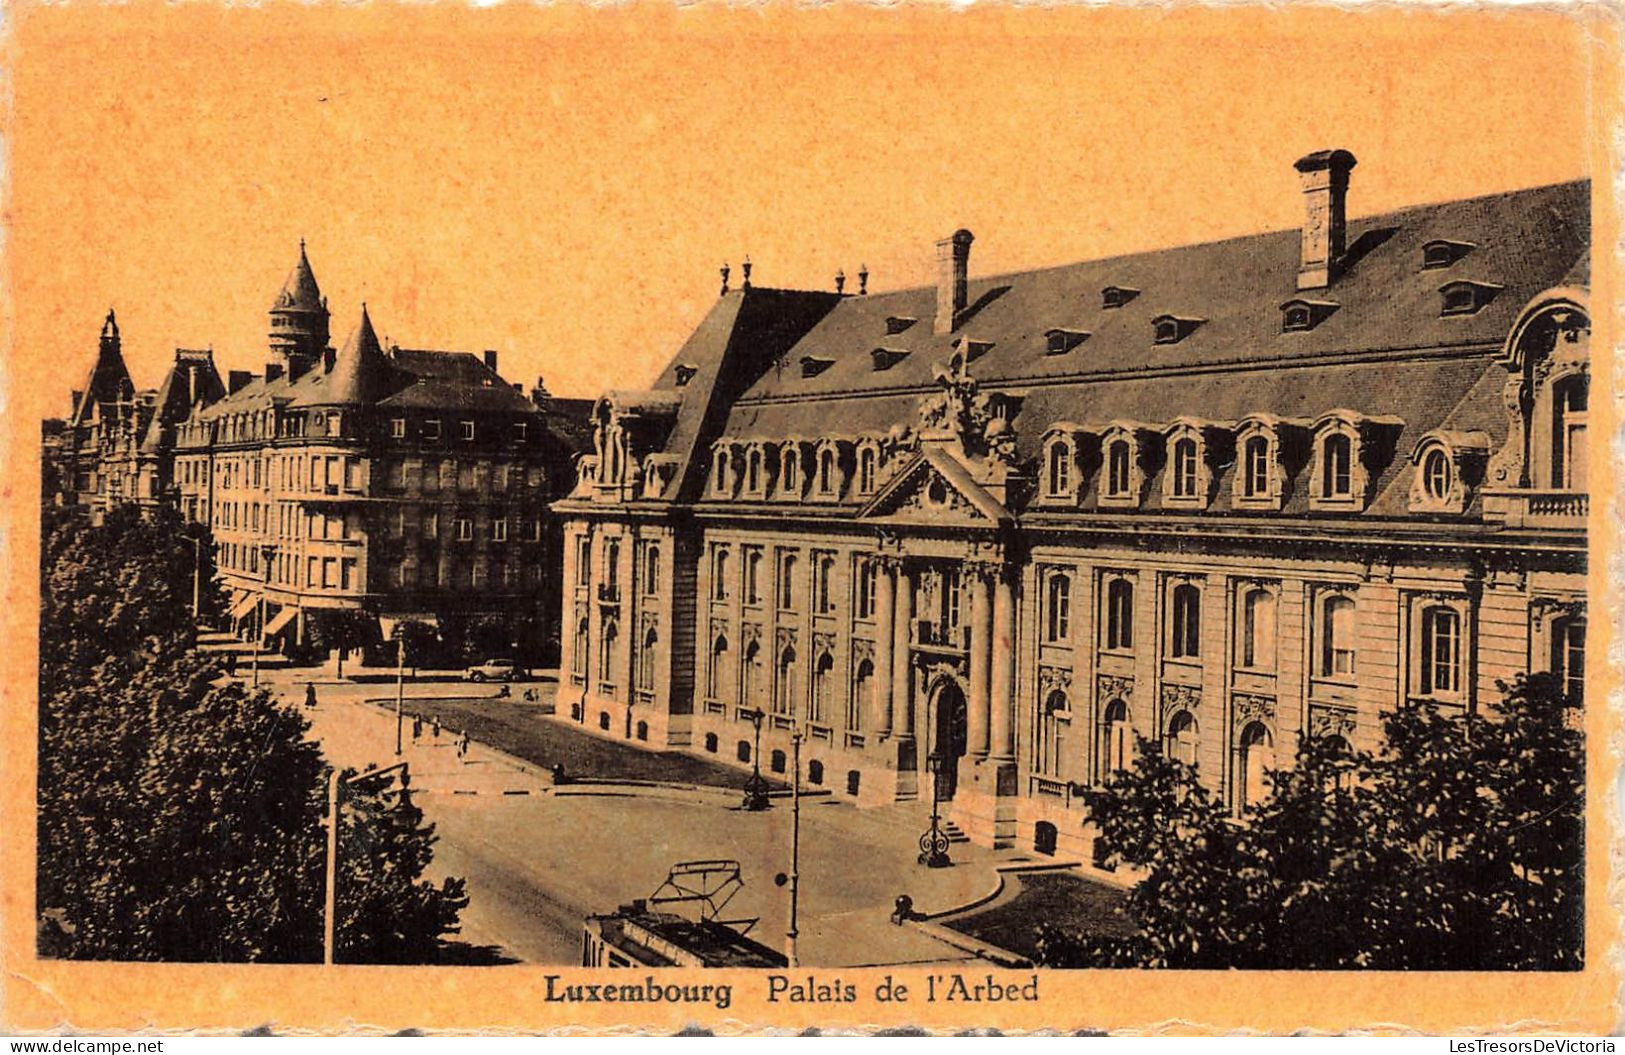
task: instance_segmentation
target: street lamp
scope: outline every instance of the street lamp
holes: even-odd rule
[[[767,786],[760,773],[760,735],[764,713],[757,708],[740,713],[753,723],[755,744],[752,754],[753,772],[746,785],[741,809],[754,812],[766,810],[770,806],[767,790]]]
[[[262,573],[263,577],[257,608],[258,617],[251,659],[252,665],[252,684],[257,687],[259,683],[259,655],[264,639],[265,617],[265,605],[271,574],[272,563],[277,547],[271,544],[262,544],[260,548],[263,561]]]
[[[187,535],[180,536],[191,544],[194,549],[194,577],[191,607],[194,624],[198,622],[200,610],[201,545],[202,538]]]
[[[397,690],[395,714],[397,720],[395,754],[397,758],[402,755],[403,740],[404,665],[406,642],[406,621],[396,624],[395,635],[397,650]]]
[[[370,770],[344,779],[341,769],[335,766],[330,773],[328,783],[327,839],[324,909],[324,966],[331,966],[335,963],[336,910],[336,888],[337,876],[340,785],[352,786],[364,782],[369,782],[396,771],[400,771],[403,793],[410,783],[408,764],[403,761],[381,769]]]
[[[940,753],[940,735],[937,735],[927,757],[927,768],[932,780],[932,809],[929,829],[920,837],[918,862],[932,868],[949,867],[952,863],[948,853],[949,840],[940,825],[940,794],[941,786],[940,773],[944,761]],[[941,731],[935,730],[928,704],[926,734],[928,738]]]

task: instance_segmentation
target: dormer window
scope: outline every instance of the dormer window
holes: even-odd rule
[[[952,362],[959,363],[963,357],[962,365],[968,365],[974,362],[993,348],[993,342],[962,339],[956,342],[959,351],[952,358]]]
[[[1133,288],[1113,286],[1107,286],[1102,291],[1102,308],[1107,309],[1114,309],[1122,307],[1139,295],[1140,291]]]
[[[1353,443],[1350,437],[1341,433],[1332,433],[1324,438],[1322,446],[1322,460],[1320,476],[1320,498],[1325,499],[1350,499],[1352,495],[1352,469]]]
[[[752,446],[746,454],[745,481],[745,489],[748,494],[760,494],[763,489],[764,480],[763,471],[763,453],[760,447]]]
[[[1282,304],[1282,333],[1307,331],[1313,329],[1338,309],[1339,305],[1333,302],[1296,299]]]
[[[1145,482],[1145,473],[1141,464],[1141,427],[1126,423],[1117,423],[1108,428],[1102,438],[1103,471],[1099,475],[1099,502],[1103,507],[1132,508],[1138,505]]]
[[[815,377],[834,365],[834,360],[825,358],[808,355],[802,357],[800,361],[802,378],[808,378]]]
[[[1073,466],[1073,453],[1071,443],[1063,437],[1053,441],[1047,450],[1045,482],[1047,498],[1064,498],[1070,496],[1072,488]]]
[[[840,485],[838,466],[834,447],[826,445],[819,449],[816,464],[816,490],[821,497],[835,497],[838,493]]]
[[[1462,280],[1458,280],[1441,285],[1438,291],[1441,296],[1441,317],[1448,317],[1474,314],[1491,301],[1502,287],[1495,284]]]
[[[1476,247],[1474,243],[1438,239],[1425,242],[1422,249],[1423,258],[1421,267],[1425,270],[1443,269],[1449,267],[1466,255]]]
[[[1437,431],[1423,437],[1411,454],[1413,473],[1408,506],[1412,512],[1459,514],[1464,512],[1471,500],[1474,486],[1481,482],[1490,444],[1488,434],[1478,431]]]
[[[872,444],[861,446],[858,453],[858,468],[857,485],[858,493],[862,495],[870,495],[874,493],[877,481],[879,458],[878,452]]]
[[[697,372],[697,367],[689,364],[678,364],[674,371],[676,387],[684,387],[693,379]]]
[[[1060,355],[1069,352],[1083,342],[1089,336],[1087,332],[1054,328],[1046,331],[1046,355]]]
[[[1177,343],[1186,337],[1205,320],[1171,315],[1162,315],[1153,319],[1154,343],[1158,345],[1165,345]]]
[[[1212,491],[1213,472],[1210,463],[1227,458],[1230,434],[1228,428],[1189,419],[1179,419],[1166,432],[1167,467],[1163,475],[1162,503],[1165,508],[1205,509]]]
[[[793,441],[781,449],[778,491],[780,495],[788,497],[798,497],[801,488],[800,473],[800,456],[796,445]]]
[[[713,462],[712,485],[713,494],[717,496],[728,496],[730,489],[729,475],[731,466],[729,453],[726,447],[720,447],[715,450]]]
[[[1288,426],[1269,415],[1255,415],[1242,422],[1236,433],[1236,462],[1232,490],[1232,500],[1236,508],[1259,511],[1277,511],[1281,509],[1285,494],[1287,473],[1282,457],[1283,430],[1289,428],[1296,434],[1300,426]]]
[[[918,320],[912,317],[896,316],[888,316],[885,323],[887,335],[894,335],[902,333],[915,324]]]
[[[871,351],[874,372],[881,372],[890,369],[898,363],[907,358],[910,353],[906,350],[877,347]]]

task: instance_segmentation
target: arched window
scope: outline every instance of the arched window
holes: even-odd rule
[[[787,646],[781,653],[778,661],[776,691],[773,708],[775,713],[788,716],[794,714],[796,664],[797,656],[793,646]]]
[[[729,589],[729,553],[726,548],[718,547],[713,552],[712,585],[714,599],[720,601],[728,599]]]
[[[1173,496],[1179,498],[1197,498],[1197,481],[1198,449],[1194,439],[1186,437],[1176,441],[1173,450]]]
[[[1189,711],[1181,710],[1173,716],[1168,725],[1166,750],[1169,757],[1190,766],[1195,766],[1197,762],[1198,742],[1198,728],[1196,720]]]
[[[656,650],[658,642],[658,635],[655,627],[650,627],[644,637],[638,660],[638,687],[645,691],[651,691],[655,688],[656,660]]]
[[[1352,678],[1355,672],[1356,654],[1355,602],[1347,597],[1335,596],[1325,600],[1321,623],[1322,641],[1320,675],[1329,678]]]
[[[1263,588],[1247,590],[1242,599],[1241,630],[1238,640],[1237,666],[1251,670],[1274,671],[1276,667],[1276,602],[1274,594]]]
[[[611,720],[610,715],[606,712],[600,712],[598,718],[598,726],[601,731],[608,731],[611,726]]]
[[[762,455],[759,448],[751,448],[747,455],[746,472],[746,490],[753,493],[761,490]]]
[[[1422,612],[1421,671],[1421,692],[1425,695],[1436,694],[1450,696],[1457,694],[1461,687],[1461,622],[1459,612],[1447,606],[1431,606]]]
[[[1107,587],[1105,623],[1105,647],[1110,650],[1125,650],[1133,648],[1133,585],[1125,579],[1113,579]]]
[[[1553,467],[1552,478],[1555,486],[1562,489],[1582,491],[1587,489],[1587,456],[1586,433],[1588,414],[1588,380],[1585,374],[1576,374],[1558,380],[1552,386],[1553,414]]]
[[[1170,635],[1170,653],[1175,658],[1198,658],[1200,654],[1200,591],[1194,584],[1184,583],[1176,586],[1172,592]]]
[[[726,636],[720,634],[713,643],[707,675],[706,688],[707,697],[714,700],[720,699],[728,660],[729,645]]]
[[[868,659],[863,659],[858,664],[854,675],[852,691],[847,710],[846,726],[849,732],[860,732],[864,725],[863,716],[865,711],[871,704],[871,699],[874,689],[874,663]]]
[[[795,445],[791,444],[782,449],[780,467],[780,489],[783,493],[794,494],[798,492],[800,487],[799,474],[799,458]]]
[[[1243,811],[1257,806],[1268,796],[1270,785],[1270,772],[1274,767],[1273,740],[1267,728],[1261,723],[1253,722],[1244,729],[1240,742],[1240,754],[1238,807]]]
[[[739,740],[736,745],[736,757],[739,762],[749,763],[751,759],[752,750],[750,741],[746,740]]]
[[[861,494],[871,494],[875,490],[877,457],[874,449],[865,447],[860,453],[859,458],[858,488]]]
[[[1352,442],[1349,436],[1340,432],[1333,432],[1323,439],[1321,474],[1321,496],[1328,499],[1352,497]]]
[[[1034,826],[1034,839],[1033,848],[1035,853],[1046,856],[1054,856],[1057,846],[1058,830],[1053,823],[1046,821],[1037,821]]]
[[[1053,497],[1062,497],[1069,493],[1071,486],[1071,449],[1065,441],[1056,441],[1050,446],[1048,461],[1048,494]]]
[[[572,673],[579,678],[585,676],[588,657],[590,627],[588,619],[581,617],[576,626],[571,658],[572,668]]]
[[[1263,498],[1268,496],[1270,488],[1269,441],[1265,436],[1252,436],[1244,444],[1243,458],[1244,474],[1244,496],[1250,498]]]
[[[1571,616],[1555,620],[1551,627],[1552,656],[1550,669],[1557,678],[1563,690],[1570,700],[1578,704],[1584,699],[1586,619],[1582,616]]]
[[[619,559],[620,545],[618,539],[610,539],[606,541],[604,561],[605,559],[604,574],[605,582],[611,593],[618,589],[619,573]]]
[[[828,652],[823,652],[815,662],[814,677],[809,719],[812,723],[823,724],[826,720],[830,678],[833,670],[833,658]]]
[[[824,781],[824,766],[822,761],[814,759],[809,762],[807,771],[809,783],[816,786],[821,786]]]
[[[607,684],[613,684],[616,670],[616,650],[618,635],[618,626],[615,620],[611,619],[604,626],[600,648],[599,680]]]
[[[796,595],[795,588],[795,580],[797,561],[794,554],[784,554],[781,559],[778,586],[779,601],[778,608],[783,611],[794,611]]]
[[[770,759],[770,768],[772,772],[779,774],[783,774],[786,770],[787,759],[784,750],[776,749],[771,752]]]
[[[729,456],[726,448],[720,448],[715,452],[713,466],[713,492],[717,495],[726,495],[729,490]]]
[[[1049,694],[1040,710],[1040,716],[1037,747],[1039,772],[1051,776],[1060,776],[1069,721],[1069,704],[1064,690],[1056,689]]]
[[[873,619],[875,615],[876,590],[878,578],[878,569],[876,560],[860,558],[857,565],[855,612],[857,619],[868,620]]]
[[[635,732],[636,738],[641,741],[647,741],[648,737],[648,722],[640,720],[636,723]]]
[[[746,646],[741,671],[741,683],[740,702],[753,708],[759,708],[761,658],[759,642],[752,641]]]
[[[1424,457],[1422,469],[1424,487],[1428,498],[1434,501],[1444,501],[1450,493],[1453,477],[1453,472],[1450,459],[1444,450],[1434,448]]]
[[[1108,453],[1107,494],[1114,497],[1128,496],[1130,492],[1130,476],[1131,454],[1129,442],[1121,439],[1109,444]]]
[[[818,467],[817,488],[820,494],[829,495],[834,493],[835,485],[835,463],[834,452],[826,448],[820,451],[817,463]]]
[[[855,797],[859,795],[861,783],[861,774],[859,770],[849,770],[846,777],[846,792],[848,796]]]
[[[649,596],[655,595],[659,589],[659,546],[651,543],[645,545],[642,573],[642,587],[644,595]]]
[[[704,738],[704,749],[709,753],[715,754],[718,750],[719,746],[719,741],[716,733],[707,733]]]
[[[1120,700],[1113,700],[1108,705],[1104,713],[1101,756],[1106,774],[1125,771],[1132,765],[1132,734],[1126,704]]]
[[[1050,575],[1047,583],[1045,620],[1046,632],[1046,639],[1051,642],[1066,642],[1069,637],[1071,586],[1071,579],[1067,574],[1057,572]]]

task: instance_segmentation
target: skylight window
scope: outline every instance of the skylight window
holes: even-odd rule
[[[901,316],[889,316],[886,320],[886,335],[894,335],[904,332],[917,322],[917,318]]]
[[[1423,256],[1422,269],[1427,270],[1448,268],[1475,248],[1474,243],[1437,239],[1424,243],[1422,248]]]
[[[1102,289],[1102,306],[1106,309],[1113,309],[1121,307],[1131,301],[1140,294],[1140,290],[1126,287],[1109,286]]]
[[[1067,353],[1079,345],[1089,336],[1087,332],[1055,328],[1046,331],[1046,355],[1059,355]]]
[[[910,353],[906,350],[878,347],[871,351],[874,372],[879,372],[891,369],[895,365],[907,358]]]
[[[1474,314],[1491,301],[1502,287],[1495,284],[1462,280],[1447,283],[1439,287],[1441,298],[1441,316],[1448,317]]]

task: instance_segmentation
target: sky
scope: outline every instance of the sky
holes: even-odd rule
[[[1303,207],[1293,160],[1320,147],[1355,153],[1350,215],[1576,178],[1587,173],[1588,60],[1583,25],[1555,11],[1349,13],[1332,9],[978,8],[966,11],[863,7],[464,6],[386,3],[340,6],[125,3],[37,5],[29,0],[8,10],[10,125],[6,243],[12,377],[37,382],[41,413],[60,414],[91,364],[104,312],[115,306],[137,386],[157,386],[177,347],[213,347],[220,368],[263,369],[268,309],[305,238],[341,344],[366,304],[381,334],[405,346],[498,351],[504,376],[571,397],[648,384],[717,298],[719,265],[751,256],[756,285],[824,289],[867,264],[873,290],[930,283],[935,241],[964,226],[976,232],[972,277],[1299,224]]]

